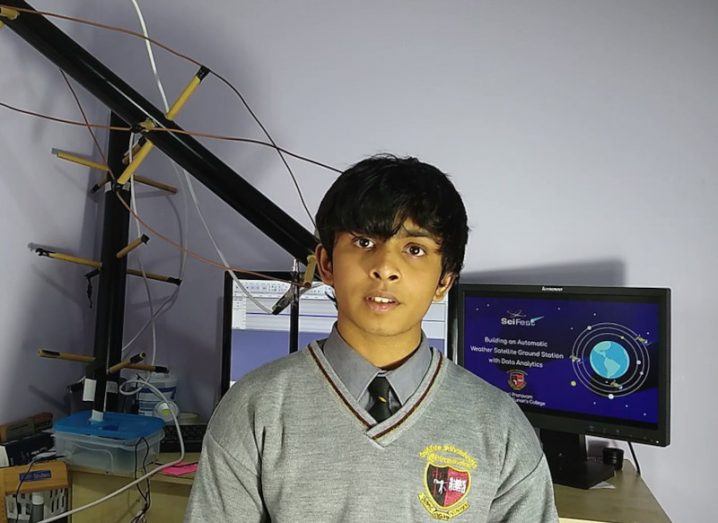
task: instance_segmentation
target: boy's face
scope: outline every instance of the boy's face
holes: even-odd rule
[[[414,349],[420,338],[421,322],[432,301],[441,299],[450,288],[454,278],[451,274],[442,276],[442,257],[439,244],[431,234],[407,220],[397,234],[385,240],[348,232],[337,233],[331,261],[324,246],[318,246],[316,251],[319,269],[324,282],[334,287],[338,309],[338,329],[347,342],[357,348],[355,344],[372,345],[376,347],[410,343]]]

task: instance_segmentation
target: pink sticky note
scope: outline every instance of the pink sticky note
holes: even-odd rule
[[[180,476],[191,473],[196,472],[198,464],[196,463],[180,463],[162,470],[163,474],[171,476]]]

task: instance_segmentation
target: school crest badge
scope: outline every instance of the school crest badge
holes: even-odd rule
[[[509,384],[513,390],[518,391],[522,390],[527,384],[526,379],[527,372],[520,370],[510,370],[509,373]]]
[[[476,460],[464,451],[451,445],[429,445],[418,455],[426,461],[423,480],[424,489],[418,496],[422,505],[434,519],[445,521],[449,520],[465,512],[469,507],[469,503],[466,499],[471,488],[471,471],[477,468]]]

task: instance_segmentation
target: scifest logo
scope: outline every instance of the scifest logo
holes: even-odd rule
[[[527,382],[526,379],[527,373],[522,370],[511,370],[508,372],[509,376],[508,383],[513,390],[518,391],[522,390],[526,386]]]
[[[419,456],[427,461],[423,476],[424,490],[418,496],[422,505],[434,519],[445,521],[449,520],[463,513],[470,507],[466,499],[471,487],[471,471],[477,469],[477,463],[475,459],[464,451],[448,444],[442,445],[430,445],[420,452]]]
[[[531,327],[535,327],[538,321],[544,318],[543,316],[526,319],[527,315],[521,310],[515,311],[516,312],[508,310],[505,316],[501,317],[500,322],[502,326],[512,326]]]

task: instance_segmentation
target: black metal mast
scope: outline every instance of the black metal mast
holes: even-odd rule
[[[116,196],[116,192],[129,206],[129,192],[121,187],[112,187],[105,193],[101,259],[102,266],[99,276],[94,344],[95,361],[87,366],[85,377],[96,380],[96,385],[93,409],[100,412],[105,411],[106,369],[121,360],[125,306],[127,257],[117,258],[116,254],[128,244],[129,228],[129,213]],[[112,172],[117,172],[122,169],[122,158],[129,142],[129,132],[110,131],[107,159]],[[108,394],[107,399],[107,410],[116,410],[118,394]],[[114,112],[111,116],[111,125],[120,127],[126,125]]]

